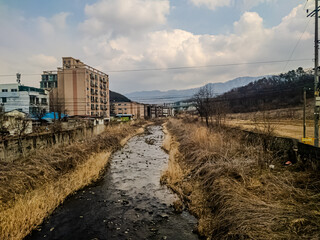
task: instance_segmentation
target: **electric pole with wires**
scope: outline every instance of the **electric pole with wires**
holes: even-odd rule
[[[315,100],[314,115],[314,145],[319,148],[319,113],[320,107],[319,86],[319,68],[318,70],[319,64],[319,43],[318,30],[319,10],[319,5],[318,0],[315,0],[315,10],[310,13],[309,13],[307,17],[315,17],[315,58],[314,79],[314,96]]]

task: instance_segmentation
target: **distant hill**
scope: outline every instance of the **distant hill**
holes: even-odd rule
[[[114,92],[110,90],[109,92],[110,96],[110,103],[115,102],[131,102],[131,100],[125,96],[119,93],[115,92]]]
[[[307,88],[312,90],[307,91],[307,98],[313,98],[314,78],[312,74],[304,72],[302,68],[296,70],[292,70],[287,73],[269,77],[266,77],[241,87],[235,88],[221,95],[214,98],[213,101],[224,105],[223,107],[229,111],[235,113],[260,111],[298,106],[303,103],[303,88]]]
[[[143,103],[170,103],[185,100],[191,98],[194,94],[198,92],[199,88],[191,88],[193,89],[180,90],[158,91],[160,90],[148,91],[142,91],[125,94],[125,96],[135,101]],[[255,81],[264,77],[263,75],[258,77],[241,77],[222,83],[210,83],[206,85],[211,85],[211,89],[218,95],[228,91],[234,88],[240,87],[246,85],[251,82]]]

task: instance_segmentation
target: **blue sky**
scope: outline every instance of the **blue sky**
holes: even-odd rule
[[[40,73],[45,70],[53,70],[60,66],[62,56],[72,56],[80,59],[87,64],[110,74],[110,85],[113,90],[123,93],[134,91],[160,89],[158,90],[181,89],[197,87],[209,82],[223,82],[241,76],[256,76],[283,72],[299,66],[312,67],[313,49],[313,20],[308,23],[304,8],[306,1],[296,0],[127,0],[30,0],[26,1],[16,0],[0,0],[0,26],[5,33],[0,40],[0,74],[14,74],[21,71],[23,84],[39,86]],[[181,66],[191,67],[222,64],[284,60],[289,59],[292,53],[292,59],[310,59],[306,61],[273,64],[245,65],[231,67],[218,67],[173,71],[158,71],[115,73],[111,71],[123,69],[166,68]],[[14,77],[0,77],[0,83],[14,81]],[[298,42],[296,49],[291,53]]]

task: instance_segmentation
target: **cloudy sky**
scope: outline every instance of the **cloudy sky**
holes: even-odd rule
[[[13,75],[17,72],[22,72],[22,82],[26,85],[39,86],[40,75],[43,70],[54,70],[61,65],[61,57],[68,56],[78,58],[85,63],[109,74],[111,89],[122,93],[145,90],[155,90],[184,89],[200,86],[209,82],[223,82],[241,76],[257,76],[284,72],[300,66],[312,68],[314,19],[306,18],[306,9],[311,8],[314,1],[290,0],[67,0],[0,0],[0,83],[15,81],[15,77],[5,75]],[[148,69],[143,71],[126,71]],[[295,60],[288,62],[283,60]]]

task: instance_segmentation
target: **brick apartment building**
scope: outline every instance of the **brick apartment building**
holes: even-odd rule
[[[110,116],[109,101],[109,79],[108,75],[83,63],[79,60],[71,57],[63,57],[62,60],[63,64],[62,68],[58,68],[57,72],[49,72],[47,71],[43,72],[42,79],[40,83],[41,88],[49,90],[50,94],[50,111],[66,113],[70,116],[85,116],[109,118]]]

